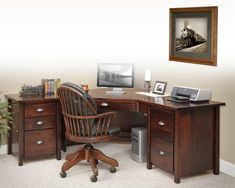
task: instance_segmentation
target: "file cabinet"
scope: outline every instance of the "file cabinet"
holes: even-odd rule
[[[212,168],[214,174],[219,174],[218,155],[213,155],[218,152],[218,136],[215,132],[215,129],[218,129],[218,120],[215,115],[219,113],[219,108],[216,106],[209,107],[200,106],[196,106],[190,109],[188,108],[170,108],[168,109],[157,106],[151,106],[150,110],[148,136],[148,147],[149,157],[147,167],[151,170],[152,165],[165,170],[174,174],[175,182],[180,183],[180,177],[193,174],[204,172]]]
[[[13,154],[19,157],[19,166],[23,165],[23,161],[26,160],[51,156],[55,156],[59,161],[61,158],[61,115],[60,104],[57,98],[49,97],[51,98],[41,97],[21,97],[18,95],[7,95],[9,106],[9,110],[11,113],[14,121],[10,122],[11,129],[8,142],[8,154]]]
[[[160,110],[158,109],[152,108],[150,113],[154,114],[151,118],[151,133],[150,137],[151,141],[151,159],[152,163],[161,168],[170,172],[173,172],[173,120],[173,113],[169,111]]]

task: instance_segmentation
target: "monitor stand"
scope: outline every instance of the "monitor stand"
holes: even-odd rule
[[[125,90],[124,92],[123,88],[113,88],[112,90],[106,91],[105,92],[106,94],[115,95],[120,95],[125,94]]]

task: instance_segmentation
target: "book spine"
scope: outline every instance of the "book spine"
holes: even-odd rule
[[[55,93],[53,94],[57,95],[57,90],[60,86],[60,79],[56,79],[55,82]]]
[[[44,90],[44,95],[55,95],[57,94],[57,90],[60,86],[60,79],[42,79],[41,83],[42,83]]]
[[[43,93],[45,96],[45,83],[46,79],[41,79],[41,84],[43,88]]]
[[[50,95],[50,80],[48,78],[47,83],[47,95]]]
[[[54,95],[55,91],[54,87],[55,89],[55,79],[51,79],[51,83],[50,87],[51,91],[50,89],[50,95]]]
[[[48,79],[45,79],[44,88],[45,92],[44,90],[45,95],[48,95]]]
[[[57,80],[55,78],[54,83],[54,95],[58,94],[57,93]]]
[[[51,95],[53,95],[53,79],[49,79],[49,84],[48,88],[49,88],[48,94]]]

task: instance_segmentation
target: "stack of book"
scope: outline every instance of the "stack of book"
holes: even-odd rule
[[[47,95],[56,95],[57,93],[56,94],[57,89],[60,85],[60,79],[42,79],[42,84],[44,88],[44,94]]]

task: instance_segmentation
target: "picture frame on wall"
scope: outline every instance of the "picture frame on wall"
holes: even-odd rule
[[[215,66],[217,65],[217,34],[218,6],[213,6],[211,7],[202,7],[180,8],[170,8],[170,15],[169,48],[169,60],[174,61],[178,61],[182,62],[199,64]]]
[[[164,95],[167,83],[168,82],[156,81],[154,86],[153,89],[153,93],[157,94]]]

